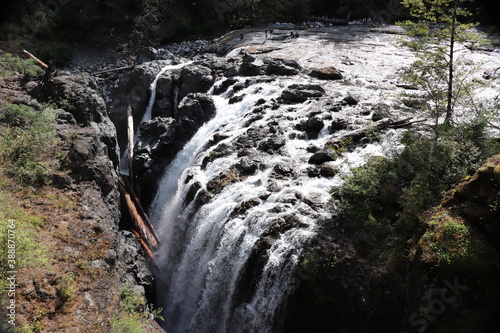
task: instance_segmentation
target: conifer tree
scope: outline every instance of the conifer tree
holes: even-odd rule
[[[470,81],[464,79],[465,73],[458,70],[457,54],[459,50],[458,46],[466,42],[478,41],[478,35],[469,31],[476,24],[463,22],[470,18],[471,14],[465,7],[466,3],[474,0],[402,0],[402,4],[410,10],[410,14],[415,20],[402,22],[398,24],[405,27],[411,39],[404,40],[400,43],[409,48],[418,59],[404,71],[403,78],[424,91],[434,122],[436,132],[441,126],[448,129],[452,124],[455,108],[465,99],[470,97]]]

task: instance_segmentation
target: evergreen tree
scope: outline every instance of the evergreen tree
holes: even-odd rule
[[[404,71],[403,78],[412,83],[425,92],[425,97],[435,123],[434,129],[437,131],[441,126],[448,130],[451,125],[456,107],[471,96],[471,90],[470,81],[464,79],[465,73],[459,70],[459,64],[457,60],[458,44],[479,40],[476,34],[471,33],[469,29],[473,27],[475,23],[463,23],[472,14],[465,9],[465,3],[473,0],[403,0],[402,4],[409,9],[411,15],[417,20],[398,23],[406,28],[411,39],[402,41],[402,44],[410,49],[419,59]]]

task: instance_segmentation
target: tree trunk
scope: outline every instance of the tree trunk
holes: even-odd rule
[[[457,5],[458,7],[457,1],[454,1],[450,36],[449,47],[449,53],[448,76],[447,101],[447,106],[446,110],[445,123],[446,126],[450,125],[453,112],[453,96],[454,90],[453,92],[454,69],[454,50],[455,38],[457,22]]]

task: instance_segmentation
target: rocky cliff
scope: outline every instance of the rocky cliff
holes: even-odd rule
[[[13,198],[36,216],[40,216],[43,222],[39,228],[40,248],[46,249],[49,262],[18,270],[18,285],[16,326],[48,332],[64,331],[81,332],[106,332],[120,324],[123,309],[124,290],[131,290],[140,297],[134,306],[142,307],[144,312],[149,302],[145,297],[153,294],[154,280],[135,236],[120,227],[121,215],[120,195],[117,188],[119,153],[115,127],[108,117],[104,101],[100,95],[96,80],[87,74],[72,76],[57,76],[44,83],[37,81],[27,81],[20,76],[2,80],[2,105],[10,104],[27,105],[38,110],[49,103],[56,111],[57,154],[53,157],[45,156],[46,162],[51,166],[50,185],[34,185],[20,192],[11,186]],[[150,332],[162,332],[154,321],[143,321]]]

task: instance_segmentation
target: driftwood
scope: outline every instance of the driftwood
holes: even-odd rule
[[[158,247],[158,239],[156,234],[153,228],[148,219],[147,218],[148,223],[141,215],[145,214],[143,208],[137,209],[141,206],[136,204],[132,197],[126,185],[123,181],[119,181],[119,189],[123,197],[128,210],[134,224],[134,229],[132,229],[132,232],[137,235],[140,243],[143,248],[150,259],[154,260],[153,253]]]
[[[411,117],[399,120],[394,120],[389,118],[385,118],[375,122],[369,126],[346,132],[340,137],[334,139],[327,142],[326,146],[338,146],[343,144],[349,141],[355,142],[359,141],[365,137],[367,137],[375,131],[379,131],[388,128],[400,128],[412,125],[412,124],[425,121],[423,120],[418,120],[410,121],[413,119]]]
[[[136,62],[134,61],[133,60],[129,66],[125,66],[113,69],[106,70],[92,73],[92,75],[98,75],[107,73],[112,72],[124,70],[127,70],[134,69],[136,65]]]
[[[129,175],[129,179],[131,179],[132,183],[132,189],[134,185],[133,166],[133,161],[134,139],[134,128],[132,110],[130,106],[128,106],[127,111],[127,124],[128,146],[128,161]]]
[[[34,59],[37,63],[37,64],[41,66],[42,68],[47,69],[49,68],[49,65],[48,65],[39,59],[29,52],[25,50],[23,50],[23,53],[28,57]]]
[[[143,208],[140,202],[140,201],[132,188],[131,184],[125,179],[122,178],[121,181],[125,188],[128,189],[128,192],[135,205],[137,210],[142,218],[147,227],[156,241],[158,243],[159,243],[159,239],[154,227],[151,222],[147,214]]]

